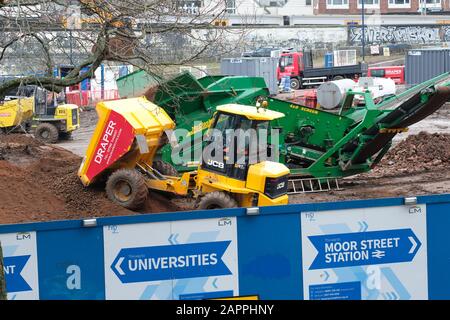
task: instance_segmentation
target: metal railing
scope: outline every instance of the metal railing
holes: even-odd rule
[[[338,178],[316,178],[311,177],[307,178],[297,178],[289,180],[288,193],[289,194],[313,193],[318,192],[325,192],[334,190],[338,191],[342,189],[339,184]]]

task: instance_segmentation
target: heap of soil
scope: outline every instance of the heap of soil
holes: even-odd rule
[[[31,136],[20,134],[0,135],[0,183],[2,188],[0,192],[0,224],[26,222],[71,219],[136,214],[111,202],[105,195],[104,186],[84,187],[77,176],[77,172],[81,162],[81,158],[60,147],[42,144]],[[180,209],[160,194],[150,193],[148,201],[141,212],[162,212],[175,211]]]
[[[446,169],[447,171],[450,167],[450,134],[445,134],[420,132],[419,134],[409,136],[404,140],[400,142],[388,152],[378,166],[374,171],[375,174],[406,174],[413,173]]]

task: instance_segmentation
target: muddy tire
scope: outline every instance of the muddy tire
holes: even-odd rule
[[[175,177],[179,175],[178,171],[170,164],[166,162],[159,160],[155,161],[154,160],[152,167],[162,174],[168,176],[173,176]]]
[[[55,143],[58,141],[59,135],[57,127],[50,123],[40,123],[37,127],[34,133],[35,138],[40,141],[46,143]]]
[[[208,193],[202,197],[198,204],[198,209],[205,210],[218,209],[229,208],[233,208],[238,207],[237,201],[228,194],[224,192],[216,191],[218,192],[214,192]]]
[[[136,170],[130,169],[121,169],[111,174],[106,183],[106,192],[109,199],[127,209],[134,210],[142,208],[148,197],[148,189],[142,176]]]
[[[334,80],[332,81],[340,80],[344,79],[344,77],[340,75],[336,75],[338,76],[334,76],[332,80]]]

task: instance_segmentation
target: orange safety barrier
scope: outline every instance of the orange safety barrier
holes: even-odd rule
[[[293,97],[291,100],[296,103],[311,108],[316,108],[317,106],[317,90],[315,89],[309,89],[307,90],[299,90],[295,92]]]
[[[79,106],[92,106],[101,101],[106,101],[115,100],[119,99],[119,95],[118,90],[114,89],[112,90],[94,90],[76,91],[66,92],[66,103],[71,104],[75,104]]]
[[[316,108],[317,104],[317,91],[315,90],[310,90],[306,92],[304,96],[305,102],[304,101],[305,106],[312,108]]]

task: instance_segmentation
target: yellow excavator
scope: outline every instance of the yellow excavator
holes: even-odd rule
[[[256,161],[249,161],[250,147],[248,143],[242,148],[238,148],[226,139],[219,145],[225,152],[223,158],[210,158],[204,155],[196,171],[187,172],[180,176],[169,176],[161,174],[154,166],[154,158],[157,150],[167,138],[166,134],[175,129],[175,123],[164,110],[143,97],[97,103],[96,109],[99,119],[86,153],[78,172],[79,177],[84,185],[88,186],[98,180],[106,180],[106,192],[110,200],[122,206],[133,210],[143,206],[148,196],[148,189],[163,191],[184,196],[192,195],[196,200],[198,209],[208,209],[277,205],[288,204],[287,192],[289,169],[284,165],[277,162],[263,161],[258,157]],[[204,147],[214,149],[217,137],[232,129],[252,128],[256,129],[267,127],[269,121],[282,117],[284,114],[263,108],[233,104],[219,106],[213,117],[209,130],[217,134],[208,134]],[[234,158],[242,161],[225,161],[234,152]]]
[[[54,143],[61,139],[66,139],[70,137],[73,131],[80,127],[78,105],[68,104],[57,104],[61,101],[56,94],[38,86],[31,85],[27,85],[14,90],[3,97],[2,102],[0,99],[0,130],[4,133],[20,132],[33,133],[36,138],[41,141],[47,143]]]

